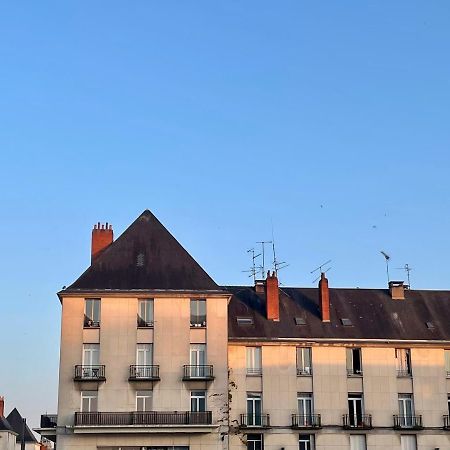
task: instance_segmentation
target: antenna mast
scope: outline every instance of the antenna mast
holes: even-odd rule
[[[261,244],[262,250],[261,255],[262,253],[262,265],[260,266],[262,278],[263,280],[265,276],[265,245],[270,244],[273,242],[271,241],[259,241],[256,243]]]
[[[253,277],[254,284],[256,281],[256,275],[257,271],[255,263],[255,260],[262,254],[255,255],[255,250],[256,249],[252,248],[248,250],[247,249],[247,253],[251,253],[252,255],[252,266],[250,270],[246,270],[242,272],[250,272],[250,273],[249,277]]]
[[[312,274],[316,272],[316,271],[320,271],[319,274],[319,275],[314,281],[313,279],[313,283],[317,282],[321,276],[322,273],[327,273],[333,267],[330,267],[324,271],[321,269],[325,266],[332,262],[332,260],[328,260],[320,265],[316,268],[311,271],[310,274]]]
[[[406,263],[403,267],[395,268],[399,270],[404,270],[406,272],[407,276],[408,284],[409,288],[411,288],[410,277],[410,273],[413,269],[410,267],[408,263]]]
[[[275,243],[274,234],[273,223],[272,226],[272,241],[273,261],[273,267],[276,275],[278,278],[278,271],[290,265],[284,261],[280,262],[279,262],[276,257]]]

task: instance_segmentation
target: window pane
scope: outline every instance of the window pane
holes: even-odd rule
[[[366,450],[366,439],[365,435],[350,435],[350,450]]]
[[[416,436],[414,435],[402,435],[401,438],[401,450],[415,450],[417,449]]]
[[[191,326],[206,326],[206,300],[202,299],[191,299],[190,304],[190,322]]]

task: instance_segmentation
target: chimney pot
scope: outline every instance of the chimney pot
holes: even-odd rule
[[[330,308],[329,291],[328,280],[322,271],[321,276],[319,283],[319,305],[321,317],[322,322],[330,322]]]
[[[107,223],[105,228],[105,224],[100,225],[100,222],[93,228],[92,233],[91,256],[91,265],[101,253],[104,250],[113,242],[113,233],[112,226]]]
[[[266,281],[266,301],[267,315],[267,319],[277,321],[279,321],[280,317],[279,310],[279,297],[278,280],[274,271],[271,276],[269,270]]]
[[[394,300],[404,300],[405,298],[405,291],[406,287],[403,281],[389,281],[389,289],[391,297]]]
[[[0,396],[0,418],[4,417],[4,397],[2,396]]]

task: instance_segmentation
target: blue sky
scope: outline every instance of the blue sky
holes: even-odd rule
[[[449,289],[449,224],[450,62],[450,3],[446,0],[349,1],[163,1],[129,1],[3,2],[0,6],[0,207],[1,340],[0,393],[6,396],[7,412],[16,405],[35,427],[41,412],[56,412],[60,305],[54,293],[74,280],[89,265],[90,231],[96,221],[109,221],[118,235],[145,209],[149,207],[219,284],[249,283],[245,270],[251,264],[246,251],[261,240],[270,239],[273,221],[279,257],[291,264],[279,274],[282,284],[310,286],[314,277],[309,272],[325,260],[331,259],[330,286],[386,287],[382,249],[391,255],[393,278],[403,278],[403,272],[393,269],[409,262],[414,288]]]

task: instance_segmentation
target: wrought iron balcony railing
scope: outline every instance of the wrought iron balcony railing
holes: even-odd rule
[[[84,327],[87,328],[99,328],[100,326],[100,321],[98,320],[94,320],[85,315],[84,316]]]
[[[160,380],[159,371],[159,365],[130,365],[129,381],[156,381]]]
[[[270,428],[270,418],[269,414],[241,414],[240,419],[240,423],[241,427],[256,428]]]
[[[372,429],[372,416],[369,414],[363,414],[365,415],[358,414],[354,415],[346,414],[343,417],[343,429]]]
[[[423,427],[422,420],[422,416],[421,415],[411,416],[395,415],[393,416],[394,420],[394,429],[422,429]]]
[[[40,427],[43,428],[56,428],[57,424],[57,415],[55,414],[43,414],[45,415],[41,415],[40,422]]]
[[[397,377],[402,378],[406,377],[410,377],[412,376],[412,372],[411,369],[397,369]]]
[[[312,367],[305,367],[301,368],[297,367],[297,376],[311,376],[312,374]]]
[[[140,425],[147,426],[160,425],[212,425],[212,411],[206,411],[202,412],[176,411],[165,412],[157,411],[147,411],[143,412],[75,412],[75,426],[107,426]]]
[[[201,380],[206,381],[214,379],[213,369],[213,365],[183,365],[183,381]]]
[[[312,414],[306,415],[292,414],[292,428],[299,429],[316,429],[321,428],[321,418],[320,414]]]
[[[448,415],[444,415],[443,418],[443,428],[446,430],[450,430],[450,416]]]
[[[261,376],[262,374],[262,368],[249,368],[249,366],[246,370],[247,375],[257,376]]]
[[[74,381],[106,381],[105,374],[105,365],[75,365]]]
[[[364,375],[362,369],[359,369],[347,368],[347,376],[351,376],[350,377],[354,376],[356,377]]]

